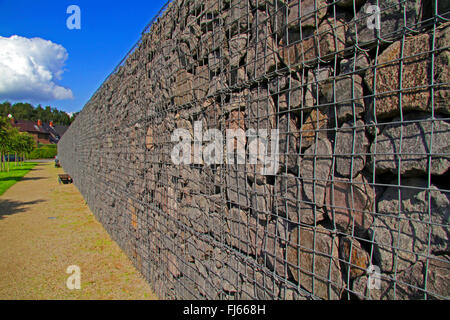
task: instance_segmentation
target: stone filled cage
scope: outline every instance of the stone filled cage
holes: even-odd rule
[[[448,299],[450,283],[449,237],[450,163],[449,79],[450,1],[436,0],[175,0],[166,4],[144,31],[140,40],[91,98],[59,143],[58,150],[63,167],[71,176],[94,214],[163,299]],[[213,163],[202,157],[190,163],[175,164],[172,156],[178,142],[172,138],[176,129],[183,129],[193,141],[189,159],[194,159],[196,147],[204,150],[215,138],[206,134],[208,129],[215,129],[225,137],[228,129],[242,130],[246,135],[230,144],[220,140],[224,158],[230,153],[245,160]],[[248,156],[256,139],[251,130],[278,130],[278,153],[272,144],[256,145],[267,154],[278,154],[278,171],[262,172],[264,157],[252,163]]]

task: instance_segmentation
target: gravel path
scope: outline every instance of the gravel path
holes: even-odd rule
[[[0,196],[0,299],[157,299],[148,284],[91,213],[82,197],[74,185],[65,185],[57,183],[57,174],[64,171],[59,168],[55,168],[52,162],[39,164],[21,180]],[[65,272],[70,265],[78,265],[81,270],[81,290],[69,290],[65,284],[70,275]]]

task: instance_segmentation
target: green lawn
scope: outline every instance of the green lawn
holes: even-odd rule
[[[18,181],[32,169],[38,163],[34,162],[26,162],[22,164],[17,166],[13,162],[9,164],[10,166],[10,171],[8,172],[0,172],[0,195],[1,195],[8,189]]]

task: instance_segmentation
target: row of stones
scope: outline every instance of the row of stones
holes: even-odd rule
[[[98,209],[105,201],[95,196],[110,190],[85,187],[95,180],[88,177],[114,176],[106,181],[124,203],[129,192],[145,204],[143,209],[137,200],[124,204],[105,203],[103,209],[93,210],[109,225],[118,223],[117,240],[122,243],[138,237],[144,244],[146,223],[154,218],[155,235],[150,238],[150,252],[168,258],[164,276],[174,275],[175,297],[187,292],[181,288],[193,284],[202,296],[214,297],[210,284],[226,292],[247,293],[249,298],[264,296],[255,288],[267,288],[269,298],[283,297],[278,286],[270,286],[274,277],[234,277],[235,266],[210,267],[206,245],[217,251],[209,242],[196,235],[191,238],[198,253],[180,261],[183,255],[172,247],[181,247],[179,224],[202,234],[212,234],[235,250],[255,258],[256,263],[294,281],[320,298],[339,298],[344,287],[363,293],[367,279],[363,272],[372,260],[378,263],[386,275],[399,270],[399,280],[423,288],[425,277],[438,279],[429,290],[448,297],[444,287],[448,264],[435,258],[424,260],[427,255],[448,252],[448,196],[435,187],[430,188],[424,179],[403,179],[401,184],[413,187],[405,190],[392,186],[382,191],[374,208],[375,192],[365,177],[372,167],[373,174],[389,172],[403,175],[422,174],[442,175],[448,168],[448,122],[415,114],[410,123],[371,127],[363,122],[370,106],[364,98],[364,86],[375,92],[373,107],[377,118],[389,121],[401,111],[435,111],[448,115],[448,90],[430,89],[430,83],[448,83],[448,48],[448,30],[446,26],[438,29],[435,36],[426,33],[395,42],[378,56],[376,78],[371,67],[375,61],[362,56],[343,59],[354,32],[345,14],[352,11],[348,0],[335,3],[344,7],[335,29],[323,1],[301,1],[301,7],[311,13],[298,20],[298,1],[274,8],[272,1],[229,2],[211,1],[174,1],[167,14],[178,19],[163,18],[156,25],[160,31],[149,34],[152,38],[131,56],[123,69],[109,81],[109,87],[98,94],[78,123],[79,136],[89,133],[99,138],[100,123],[108,116],[106,123],[113,124],[124,137],[112,136],[109,149],[140,138],[139,143],[122,151],[106,153],[98,159],[98,151],[81,159],[88,169],[80,175],[83,195]],[[169,170],[170,149],[167,138],[175,127],[192,128],[192,118],[205,118],[206,127],[224,123],[227,128],[280,128],[288,137],[281,138],[281,161],[287,168],[271,182],[255,174],[255,168],[224,167],[212,173],[212,180],[186,169],[182,198],[176,194],[181,189],[169,181],[180,174]],[[168,114],[162,128],[153,124],[144,135],[124,128],[145,113],[148,100],[178,108],[178,115]],[[229,103],[217,98],[224,87],[239,88],[241,84],[267,76],[272,77],[264,86],[230,93]],[[384,11],[391,25],[383,35],[393,34],[403,22],[392,1],[387,1]],[[412,0],[406,7],[409,26],[413,26],[423,18]],[[332,67],[305,70],[322,61],[332,61],[336,55],[340,58],[339,75]],[[358,26],[358,43],[373,42],[373,32]],[[300,41],[296,29],[298,24],[317,30]],[[165,231],[172,238],[172,243],[157,248],[157,241]],[[392,298],[392,281],[385,281],[381,293]],[[281,65],[292,73],[277,77],[270,73]],[[424,223],[425,213],[431,212],[432,238],[428,241],[429,225]],[[408,286],[399,286],[405,298],[418,293]],[[149,168],[141,168],[143,153],[152,164]],[[377,245],[370,256],[365,237]],[[359,16],[371,1],[359,1]],[[399,97],[392,89],[412,88]],[[353,235],[353,225],[360,241],[344,235]],[[122,210],[129,207],[129,217],[125,219]],[[330,113],[330,103],[336,104],[337,111]],[[428,153],[432,144],[433,149],[430,167]],[[233,256],[230,250],[219,261]],[[342,125],[335,131],[334,118]],[[437,47],[433,61],[429,52]],[[293,111],[284,117],[277,114],[287,111]],[[216,17],[224,14],[223,25]],[[305,109],[320,104],[328,107]],[[144,136],[147,151],[142,151]],[[326,129],[334,129],[331,138]],[[143,177],[136,170],[148,172]],[[405,78],[397,77],[401,69]],[[366,162],[366,154],[374,156]],[[339,237],[332,230],[338,227]],[[348,283],[347,271],[353,281]],[[151,197],[139,197],[149,192]],[[213,188],[204,181],[220,187]],[[348,262],[355,266],[348,270]],[[395,60],[403,57],[405,63]],[[421,76],[407,77],[412,73]]]

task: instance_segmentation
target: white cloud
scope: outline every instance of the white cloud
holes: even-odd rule
[[[57,85],[55,81],[60,80],[63,73],[64,64],[68,57],[68,53],[64,47],[47,40],[39,38],[27,38],[14,35],[8,38],[0,36],[0,98],[15,100],[28,99],[36,101],[43,101],[73,99],[72,91],[68,88]]]

